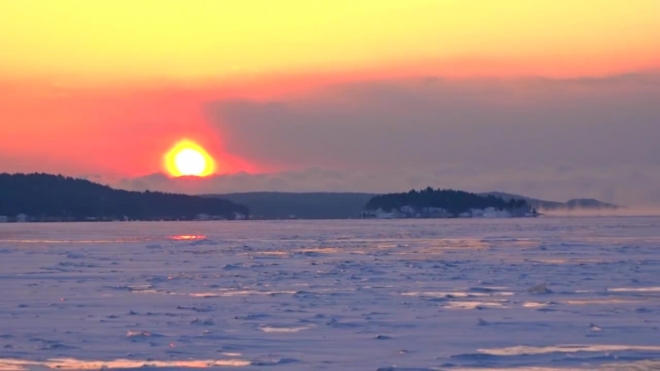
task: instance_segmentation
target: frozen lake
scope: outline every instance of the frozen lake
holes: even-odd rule
[[[511,370],[660,370],[660,218],[621,218],[554,218],[487,220],[258,221],[238,222],[65,224],[0,224],[0,370],[138,368],[144,365],[171,370],[198,367],[244,370]]]

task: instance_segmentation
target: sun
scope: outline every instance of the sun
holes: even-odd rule
[[[178,171],[183,175],[194,176],[199,176],[203,173],[207,166],[206,161],[203,154],[196,150],[192,149],[184,149],[176,154],[175,159],[175,166]]]
[[[215,162],[205,149],[196,143],[190,140],[181,140],[172,147],[164,156],[164,165],[165,169],[170,175],[175,177],[186,176],[193,176],[202,177],[210,175],[215,171]]]

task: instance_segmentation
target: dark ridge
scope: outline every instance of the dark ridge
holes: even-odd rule
[[[7,220],[54,221],[117,220],[184,220],[207,219],[240,219],[249,217],[249,209],[245,206],[221,199],[212,199],[196,196],[147,191],[143,192],[135,192],[115,189],[83,179],[47,174],[12,174],[2,173],[0,177],[0,217]]]
[[[245,205],[250,209],[252,219],[342,219],[359,218],[364,206],[375,194],[363,193],[342,193],[324,192],[302,193],[278,192],[250,192],[246,193],[235,193],[212,195],[206,195],[205,197],[221,198]]]

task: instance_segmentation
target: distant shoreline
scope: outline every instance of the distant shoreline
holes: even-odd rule
[[[635,216],[660,215],[660,211],[651,209],[644,210],[627,208],[593,199],[575,199],[564,202],[548,201],[502,192],[474,193],[459,191],[426,189],[404,193],[382,194],[351,192],[250,192],[209,195],[197,195],[171,194],[151,191],[137,192],[116,189],[86,180],[48,174],[0,174],[0,223],[29,222],[42,222],[46,223],[69,222],[181,221],[231,220],[236,219],[263,220],[343,220],[373,218],[379,219],[406,218],[472,218],[495,217],[572,216],[600,216],[629,215]]]
[[[17,222],[0,222],[0,229],[3,226],[30,225],[49,224],[47,225],[66,224],[126,224],[149,223],[223,223],[227,222],[236,223],[281,222],[335,222],[348,221],[363,222],[384,223],[402,221],[436,221],[440,222],[445,221],[463,221],[467,222],[472,221],[478,221],[482,222],[493,221],[512,221],[523,219],[527,220],[542,219],[570,219],[593,218],[647,218],[660,217],[660,211],[656,212],[621,214],[580,214],[576,215],[566,214],[546,214],[540,213],[537,217],[499,218],[420,218],[416,219],[410,218],[385,219],[341,218],[319,219],[254,219],[232,220],[141,220],[125,221],[115,220],[93,221],[39,221]]]

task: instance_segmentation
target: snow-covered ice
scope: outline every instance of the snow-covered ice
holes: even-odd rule
[[[166,369],[211,368],[235,370],[488,370],[660,370],[660,218],[543,218],[529,219],[286,221],[258,221],[163,223],[0,224],[0,370]]]

